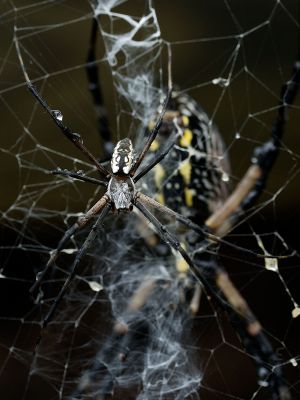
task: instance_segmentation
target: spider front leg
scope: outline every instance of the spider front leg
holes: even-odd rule
[[[82,181],[91,183],[102,186],[106,188],[108,185],[108,183],[104,181],[99,180],[91,177],[82,175],[78,172],[75,172],[64,169],[65,170],[57,169],[56,170],[52,170],[51,173],[54,175],[59,175],[68,177]]]
[[[56,249],[52,252],[44,270],[38,274],[35,282],[30,289],[30,293],[35,292],[40,286],[47,272],[54,263],[59,253],[74,234],[75,233],[89,222],[93,216],[103,209],[109,201],[109,197],[105,194],[90,210],[66,231],[63,237],[60,241]]]
[[[42,97],[38,91],[35,86],[33,86],[31,82],[28,82],[28,88],[33,95],[47,112],[66,138],[70,140],[90,161],[94,164],[99,172],[105,177],[110,176],[110,172],[101,164],[98,161],[96,157],[94,157],[92,153],[84,146],[83,141],[81,137],[78,133],[73,132],[70,128],[62,123],[62,118],[57,113],[59,112],[56,110],[52,110],[47,103]]]
[[[15,42],[17,53],[26,82],[29,90],[32,94],[46,111],[56,125],[61,131],[63,135],[75,145],[96,167],[100,174],[102,174],[105,178],[111,175],[109,171],[99,163],[97,159],[93,155],[84,145],[81,136],[77,133],[73,132],[69,127],[63,124],[62,119],[62,114],[57,110],[51,109],[47,103],[42,97],[35,86],[31,82],[25,67],[20,48],[17,38],[15,38]]]

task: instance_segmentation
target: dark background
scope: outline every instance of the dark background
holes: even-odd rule
[[[46,186],[54,180],[43,172],[58,165],[65,168],[74,168],[73,162],[60,157],[58,153],[81,157],[57,131],[45,113],[39,109],[27,90],[13,43],[14,26],[35,28],[17,32],[20,42],[32,57],[23,56],[30,76],[42,90],[49,104],[63,112],[64,118],[73,129],[81,133],[87,146],[101,157],[101,146],[96,129],[96,119],[88,91],[84,67],[90,30],[92,11],[89,3],[84,1],[27,2],[18,0],[15,13],[10,2],[2,2],[0,26],[1,44],[0,92],[1,108],[1,158],[0,179],[2,184],[1,203],[1,266],[9,276],[17,277],[17,281],[2,279],[1,327],[2,358],[6,361],[7,351],[17,336],[20,318],[33,308],[27,292],[35,270],[43,258],[40,253],[14,249],[23,239],[34,238],[34,242],[54,247],[64,228],[61,217],[65,209],[75,212],[83,211],[94,188],[77,191],[69,187],[57,187],[46,192],[38,185],[36,196],[29,190],[36,204],[27,201],[21,202],[17,195],[26,193],[24,186],[43,182]],[[247,169],[253,148],[268,138],[269,130],[276,115],[276,107],[281,86],[289,77],[299,47],[298,1],[281,1],[275,10],[275,1],[191,1],[156,1],[155,5],[163,38],[173,44],[173,81],[183,89],[189,89],[190,93],[214,119],[223,135],[232,164],[233,186]],[[299,96],[290,112],[282,150],[268,182],[266,192],[260,200],[260,205],[250,223],[256,233],[279,233],[293,250],[298,248],[299,213],[299,173]],[[224,263],[265,328],[277,339],[274,344],[283,360],[288,358],[286,350],[281,350],[280,341],[285,343],[293,356],[298,355],[299,322],[291,319],[292,304],[277,274],[264,271],[256,260],[246,259],[245,267],[240,266],[244,256],[234,254],[224,249]],[[224,391],[248,399],[255,389],[255,375],[251,365],[244,366],[234,359],[232,351],[220,352],[219,357],[225,389],[214,367],[208,375],[208,387],[222,387]],[[116,127],[116,100],[110,72],[104,57],[103,42],[98,40],[99,67],[110,123],[117,137],[126,137],[126,125]],[[20,399],[28,374],[28,369],[15,362],[8,356],[9,362],[0,375],[0,380],[5,399]],[[222,96],[223,87],[206,83],[219,76],[227,76],[226,62],[236,44],[236,40],[228,40],[229,35],[248,31],[254,27],[258,28],[244,39],[234,72],[241,71]],[[281,263],[280,272],[292,295],[299,301],[299,288],[297,284],[299,261],[297,256]],[[239,245],[259,251],[247,223],[235,232],[240,238]],[[31,206],[51,210],[51,225],[44,216],[38,221],[27,216]],[[297,371],[288,365],[286,372],[289,384],[293,386],[293,399],[300,398],[299,389],[296,383]],[[282,252],[282,247],[272,234],[267,242],[269,251]],[[44,385],[38,382],[31,392],[31,399],[40,398],[40,392],[46,396]],[[32,339],[14,345],[30,349],[39,328],[31,327]],[[184,40],[223,37],[227,39],[183,44]],[[56,151],[48,159],[42,151],[36,149],[36,143]],[[133,15],[141,6],[141,2],[131,1],[130,6]],[[206,391],[202,398],[222,398]],[[16,318],[16,325],[6,321],[7,315]],[[242,125],[241,140],[235,140],[235,135]],[[57,211],[61,213],[59,219],[52,215]],[[246,74],[243,69],[246,65],[250,73]],[[256,265],[253,270],[249,267],[253,261]],[[208,329],[208,338],[213,333]],[[39,197],[41,190],[46,194]],[[32,136],[26,134],[26,128]],[[269,398],[262,394],[260,398]]]

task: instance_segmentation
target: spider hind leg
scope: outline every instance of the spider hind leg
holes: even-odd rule
[[[72,268],[59,293],[55,299],[43,322],[43,328],[45,329],[52,318],[56,310],[60,303],[63,298],[66,291],[74,278],[79,265],[82,258],[91,244],[95,239],[97,235],[97,231],[98,227],[103,220],[109,212],[111,208],[111,203],[107,203],[103,208],[97,220],[92,227],[87,237],[75,258]]]

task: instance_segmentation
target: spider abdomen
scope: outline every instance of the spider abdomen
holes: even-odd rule
[[[114,207],[117,211],[132,211],[132,202],[134,198],[135,194],[135,186],[132,179],[129,177],[120,177],[112,176],[108,185],[108,189],[107,193],[113,203]]]
[[[205,112],[192,97],[186,94],[179,94],[175,92],[165,114],[160,135],[156,139],[150,151],[157,152],[172,135],[181,131],[181,135],[173,149],[163,161],[154,169],[152,190],[156,192],[157,200],[172,209],[188,217],[196,218],[200,224],[223,203],[229,192],[229,181],[230,170],[229,161],[226,155],[226,148],[220,134]]]

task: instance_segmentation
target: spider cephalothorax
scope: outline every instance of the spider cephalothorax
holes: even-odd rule
[[[131,211],[133,207],[133,202],[135,194],[135,186],[133,181],[131,177],[127,176],[126,177],[112,176],[109,182],[108,187],[107,193],[112,203],[112,208],[118,211]]]

